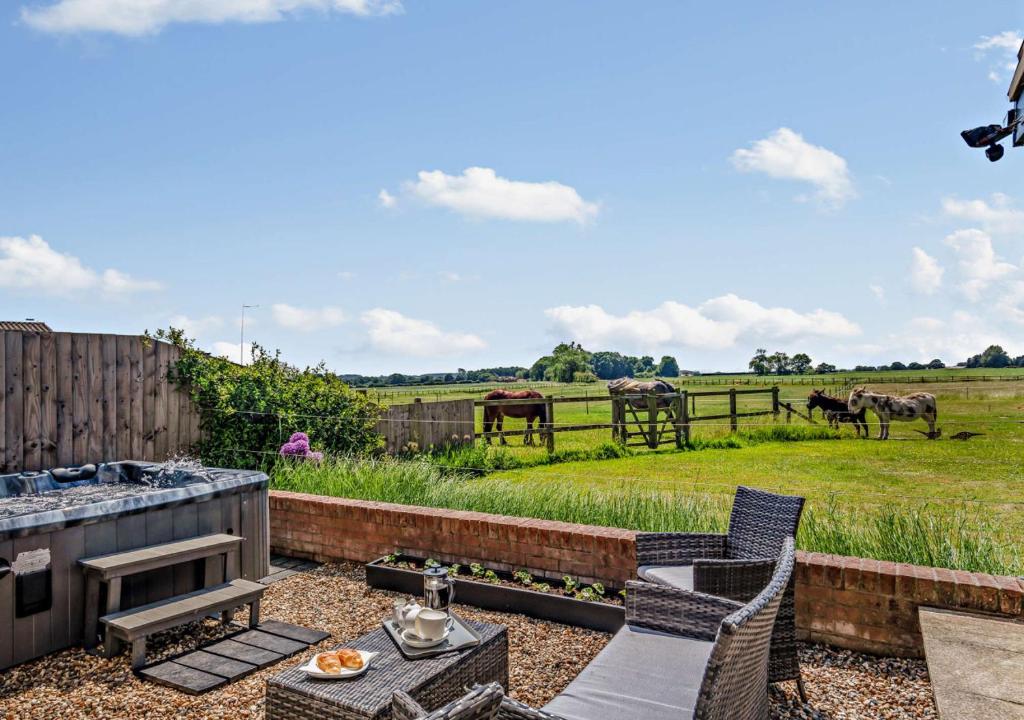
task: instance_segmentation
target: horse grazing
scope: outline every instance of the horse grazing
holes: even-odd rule
[[[849,412],[856,413],[868,408],[872,409],[879,418],[880,426],[879,440],[889,439],[889,426],[891,420],[904,421],[911,421],[921,418],[928,424],[928,437],[936,438],[937,404],[934,395],[921,392],[903,396],[894,396],[871,392],[863,388],[856,388],[851,392],[848,402]]]
[[[490,433],[495,421],[501,446],[508,444],[503,434],[503,417],[525,418],[527,427],[524,436],[524,445],[534,445],[533,438],[533,424],[535,420],[539,420],[538,425],[544,437],[543,427],[547,420],[546,405],[542,402],[532,403],[528,401],[522,404],[484,405],[483,424],[484,433]],[[533,390],[525,390],[511,391],[499,389],[490,392],[485,396],[484,400],[529,400],[536,399],[543,400],[543,394]],[[486,440],[487,444],[491,444],[491,437],[487,435]]]
[[[828,421],[829,426],[839,431],[841,423],[850,423],[854,425],[858,437],[861,437],[861,428],[866,439],[870,433],[866,419],[866,409],[861,409],[858,413],[851,412],[847,402],[841,399],[827,395],[823,390],[812,390],[808,397],[807,407],[809,411],[815,408],[820,408]]]
[[[676,393],[676,389],[669,383],[661,380],[641,381],[625,377],[607,382],[607,387],[611,395],[645,396],[653,393],[658,396],[656,405],[660,408],[669,408],[671,404],[670,399],[662,396]],[[627,402],[635,409],[647,408],[647,403],[646,397],[630,397]]]

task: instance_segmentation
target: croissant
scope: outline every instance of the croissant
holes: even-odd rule
[[[337,674],[341,672],[342,668],[342,663],[337,654],[333,652],[325,652],[319,654],[316,659],[316,664],[321,671],[326,673]]]
[[[363,667],[363,660],[361,655],[358,651],[351,649],[340,649],[336,651],[337,657],[341,664],[346,668],[355,670]]]

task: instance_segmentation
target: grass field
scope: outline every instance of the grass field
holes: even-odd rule
[[[739,435],[729,435],[728,421],[695,425],[693,449],[678,450],[670,444],[656,450],[638,448],[623,452],[611,443],[610,429],[558,434],[555,463],[541,447],[525,448],[520,437],[510,438],[510,447],[472,448],[450,456],[365,469],[348,466],[275,476],[279,486],[315,492],[653,530],[704,530],[724,527],[730,498],[739,483],[809,498],[799,544],[807,549],[940,566],[1013,574],[1024,574],[1020,536],[1024,528],[1024,385],[1018,371],[944,371],[912,374],[927,377],[928,383],[908,382],[909,373],[876,374],[863,383],[879,391],[898,393],[926,390],[937,396],[943,439],[931,441],[913,430],[926,428],[923,422],[894,424],[890,442],[856,439],[848,426],[838,433],[795,419],[789,427],[767,416],[741,426]],[[592,402],[556,404],[555,425],[607,422],[611,411],[603,386],[543,388],[552,395],[595,394]],[[778,378],[781,399],[803,408],[810,387],[823,385],[805,378]],[[699,398],[696,414],[718,414],[727,408],[727,398]],[[770,396],[742,397],[739,411],[768,407]],[[967,441],[950,440],[948,436],[963,429],[984,434]],[[508,420],[505,429],[523,428],[523,420]],[[869,412],[872,434],[877,434],[877,420]],[[464,471],[475,466],[486,472],[475,475]],[[713,387],[685,385],[698,391]]]

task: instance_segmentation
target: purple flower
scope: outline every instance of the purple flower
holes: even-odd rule
[[[307,458],[312,461],[318,463],[322,461],[324,456],[322,452],[315,451],[307,454]]]
[[[303,432],[295,432],[289,437],[289,442],[294,443],[301,440],[305,442],[308,447],[309,439],[307,434]]]
[[[295,448],[295,454],[302,455],[306,455],[310,450],[309,440],[305,439],[299,439],[295,440],[292,440],[289,444]]]

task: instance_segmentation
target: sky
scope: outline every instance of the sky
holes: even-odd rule
[[[999,342],[1014,356],[1024,352],[1024,150],[1010,149],[993,164],[957,137],[962,129],[1001,121],[1024,22],[1020,3],[902,3],[490,2],[395,0],[11,0],[0,6],[0,319],[37,318],[63,331],[128,333],[182,326],[203,348],[238,359],[242,305],[247,305],[246,336],[300,366],[321,361],[342,373],[428,372],[530,363],[564,339],[632,354],[675,355],[684,369],[742,370],[758,346],[844,366],[940,358],[952,364]]]

